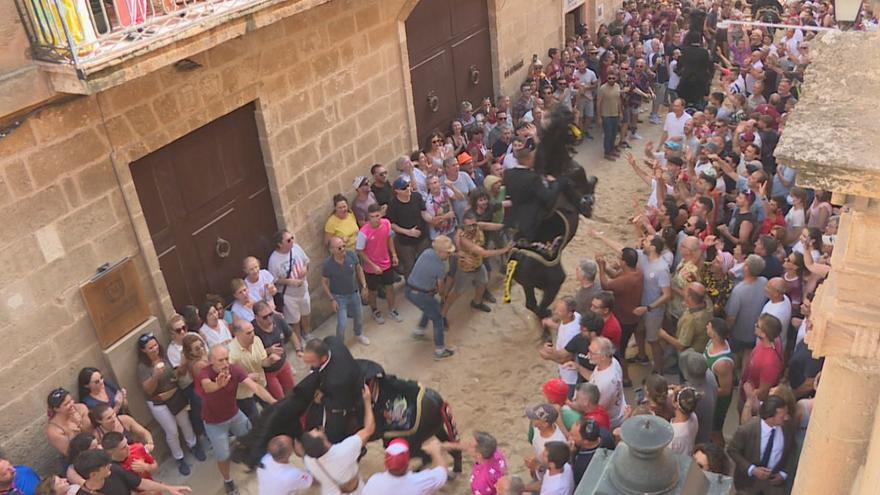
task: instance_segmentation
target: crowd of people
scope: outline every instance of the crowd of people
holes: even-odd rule
[[[461,442],[424,445],[435,467],[415,473],[409,470],[409,445],[398,439],[385,447],[385,471],[362,481],[356,462],[375,425],[371,407],[364,408],[363,429],[336,444],[311,431],[299,439],[273,437],[258,474],[261,494],[292,493],[319,481],[322,493],[433,493],[447,482],[444,450],[468,451],[474,462],[469,484],[473,494],[533,493],[571,495],[598,448],[615,448],[623,420],[646,413],[668,419],[674,433],[669,449],[692,458],[706,471],[733,475],[736,488],[745,493],[784,493],[791,485],[823,362],[813,358],[803,339],[810,330],[810,301],[829,272],[839,213],[827,192],[799,187],[795,170],[775,160],[773,150],[797,101],[813,33],[804,27],[834,25],[831,2],[713,0],[707,3],[626,1],[611,23],[568,39],[564,47],[549,49],[546,64],[535,56],[518,95],[463,103],[447,132],[432,132],[421,149],[396,160],[394,174],[379,163],[353,180],[351,194],[337,194],[323,232],[328,255],[320,264],[321,287],[336,314],[336,339],[343,343],[349,318],[359,345],[371,344],[364,330],[363,306],[377,325],[403,322],[394,285],[404,279],[403,296],[422,312],[411,336],[423,340],[431,322],[435,360],[455,355],[444,340],[450,308],[464,293],[473,311],[491,312],[491,258],[502,258],[540,217],[517,212],[523,203],[508,192],[505,179],[532,168],[544,125],[559,105],[572,112],[586,139],[602,132],[604,158],[616,162],[647,125],[662,125],[659,143],[645,142],[643,156],[625,153],[631,170],[652,189],[630,218],[640,244],[629,248],[592,228],[591,237],[608,245],[616,254],[579,262],[577,292],[560,298],[541,324],[551,337],[538,356],[558,364],[558,374],[543,385],[544,401],[525,410],[533,454],[522,468],[508,465],[493,435],[478,430]],[[200,306],[186,306],[166,322],[167,339],[147,333],[139,337],[137,373],[150,410],[182,475],[191,473],[187,454],[202,463],[211,449],[228,494],[238,493],[230,474],[230,437],[246,434],[261,409],[279,400],[295,386],[289,352],[322,372],[333,354],[311,335],[310,260],[289,230],[280,230],[265,269],[253,255],[243,260],[242,277],[230,281],[230,301],[209,293]],[[47,440],[59,455],[59,472],[40,481],[34,472],[0,457],[0,493],[46,495],[148,492],[187,493],[189,488],[156,482],[155,441],[150,431],[128,414],[128,393],[95,368],[82,369],[75,393],[59,387],[48,394]],[[720,22],[744,19],[768,7],[788,26],[780,30]],[[634,389],[635,404],[627,404],[625,389],[632,387],[630,367],[645,365],[653,371]],[[736,405],[739,427],[727,443],[722,433],[731,403]],[[876,26],[876,17],[865,5],[858,25]],[[307,471],[289,464],[292,454],[305,455]],[[543,177],[538,187],[552,187],[553,177]]]

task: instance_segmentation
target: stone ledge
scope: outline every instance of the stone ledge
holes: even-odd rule
[[[880,105],[880,32],[830,32],[822,34],[811,42],[812,62],[806,73],[802,98],[788,121],[775,153],[779,161],[797,169],[799,185],[860,196],[880,198],[880,157],[877,153],[876,141],[880,133],[880,120],[871,115]]]

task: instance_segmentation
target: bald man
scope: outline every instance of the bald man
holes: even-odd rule
[[[209,355],[209,364],[195,378],[196,392],[203,401],[202,416],[206,429],[206,434],[211,442],[219,471],[223,477],[226,493],[235,495],[239,493],[230,476],[229,432],[236,436],[243,436],[250,430],[251,424],[248,418],[238,407],[236,400],[237,389],[240,384],[252,390],[256,396],[271,405],[277,401],[264,387],[254,381],[241,366],[230,363],[228,348],[222,345],[217,345],[211,348]]]
[[[786,286],[782,277],[774,277],[769,280],[765,287],[766,294],[769,299],[763,308],[761,314],[770,314],[776,317],[780,321],[781,327],[780,338],[782,342],[782,349],[786,349],[787,340],[791,318],[792,308],[790,299],[786,294]]]
[[[660,338],[675,348],[678,354],[690,347],[700,354],[704,351],[708,342],[708,337],[706,328],[707,324],[713,317],[712,305],[708,304],[705,287],[700,282],[692,282],[687,285],[684,297],[685,311],[679,319],[675,336],[670,335],[664,330],[660,330]]]
[[[294,451],[294,443],[292,438],[286,435],[279,435],[272,438],[268,443],[267,452],[261,460],[261,465],[257,468],[258,494],[272,494],[287,495],[301,492],[310,487],[314,482],[313,478],[308,472],[297,467],[290,463],[290,459]]]

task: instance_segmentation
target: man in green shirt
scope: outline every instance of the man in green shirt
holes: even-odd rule
[[[684,302],[686,309],[678,321],[676,336],[669,335],[665,330],[660,330],[660,338],[674,347],[679,354],[688,348],[693,348],[697,353],[704,351],[708,342],[707,325],[713,316],[712,306],[707,303],[704,286],[698,282],[690,282],[685,292]]]
[[[608,70],[606,80],[597,91],[597,115],[602,119],[603,133],[603,143],[604,157],[609,160],[614,161],[619,154],[615,149],[615,141],[620,128],[620,118],[622,114],[622,110],[621,89],[617,82],[618,74],[617,66],[613,65]]]

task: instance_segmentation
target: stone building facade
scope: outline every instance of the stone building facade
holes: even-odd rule
[[[0,221],[5,226],[0,248],[0,360],[0,444],[17,460],[45,470],[56,467],[56,456],[44,440],[46,393],[59,385],[75,391],[75,374],[83,366],[109,368],[78,287],[102,264],[127,256],[133,259],[153,315],[162,322],[174,309],[129,165],[239,107],[252,104],[277,226],[289,227],[312,258],[323,259],[322,230],[333,193],[350,191],[351,179],[376,163],[388,164],[417,147],[412,92],[409,83],[404,22],[419,0],[255,0],[253,10],[204,29],[192,28],[165,45],[124,57],[101,71],[77,77],[59,75],[57,67],[30,59],[27,40],[11,1],[0,7],[0,37],[10,49],[0,50]],[[548,47],[562,43],[563,1],[488,0],[494,94],[511,93],[525,74],[531,53],[545,54]],[[327,314],[326,302],[315,296],[316,313]],[[313,270],[312,287],[320,287]],[[526,67],[511,70],[522,59]],[[187,70],[177,63],[186,58]]]

